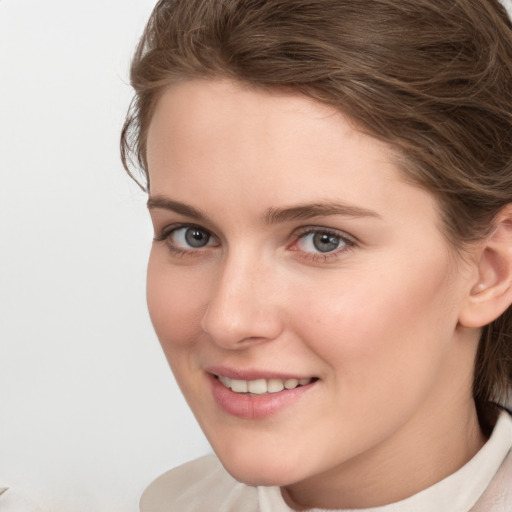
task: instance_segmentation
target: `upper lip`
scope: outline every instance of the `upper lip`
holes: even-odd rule
[[[232,379],[247,380],[247,381],[261,379],[280,379],[284,380],[291,379],[315,378],[311,375],[285,373],[278,371],[254,369],[249,369],[235,368],[223,366],[209,366],[204,369],[207,372],[214,375],[227,377]]]

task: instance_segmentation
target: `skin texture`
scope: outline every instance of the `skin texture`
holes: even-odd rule
[[[471,395],[472,372],[479,333],[478,326],[466,327],[460,320],[468,312],[468,300],[479,279],[477,266],[455,254],[443,234],[433,195],[406,182],[397,169],[390,147],[358,131],[340,112],[296,94],[258,91],[229,81],[194,81],[171,87],[159,100],[148,134],[148,162],[150,178],[150,210],[156,234],[148,267],[148,304],[154,327],[179,385],[217,455],[235,478],[251,484],[280,485],[286,501],[294,507],[363,508],[394,502],[437,482],[463,465],[484,444]],[[239,418],[225,412],[212,397],[211,377],[205,369],[217,364],[242,371],[284,372],[319,379],[299,399],[265,418]],[[302,218],[274,215],[274,222],[268,222],[269,212],[311,203],[348,205],[345,212]],[[192,224],[211,234],[208,244],[197,249],[187,244],[180,223]],[[334,251],[321,253],[313,242],[312,227],[331,234],[340,243]],[[203,213],[201,219],[182,208],[180,213],[164,207],[167,200],[182,202]]]

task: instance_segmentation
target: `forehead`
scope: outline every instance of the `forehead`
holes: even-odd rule
[[[343,116],[332,107],[320,103],[298,93],[261,90],[227,80],[194,80],[175,85],[165,91],[158,100],[148,133],[148,153],[152,157],[153,149],[157,149],[153,143],[174,143],[182,148],[187,149],[198,141],[208,142],[209,149],[217,148],[219,153],[227,149],[233,154],[240,153],[246,161],[256,158],[254,154],[259,146],[265,145],[267,149],[283,155],[286,149],[285,141],[298,143],[307,142],[306,150],[325,140],[327,123],[329,123],[330,138],[346,139],[357,136],[357,132],[344,123],[335,122]],[[320,131],[321,125],[325,126],[322,134]],[[231,137],[225,137],[228,132]]]
[[[342,201],[393,216],[404,215],[404,209],[435,208],[435,202],[429,193],[405,182],[397,168],[395,154],[389,146],[358,130],[352,121],[335,109],[299,94],[261,91],[228,81],[208,81],[196,80],[174,86],[166,91],[159,100],[148,132],[147,153],[152,195],[170,194],[176,199],[192,204],[224,201],[229,197],[229,206],[243,211],[316,201]],[[394,208],[397,197],[401,198],[400,209]]]

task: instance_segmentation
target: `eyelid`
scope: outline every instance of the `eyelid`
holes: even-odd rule
[[[165,225],[162,229],[157,230],[154,236],[154,241],[164,241],[170,234],[179,229],[186,228],[196,228],[200,230],[208,233],[212,237],[216,238],[214,234],[208,229],[198,224],[195,223],[181,222]]]
[[[312,233],[325,233],[334,235],[338,237],[344,241],[350,244],[354,244],[358,243],[357,238],[351,235],[344,231],[338,229],[325,226],[315,225],[311,225],[298,228],[295,232],[296,237],[300,238]]]
[[[181,257],[192,256],[200,256],[213,247],[219,247],[218,238],[211,231],[198,224],[185,222],[181,222],[167,225],[156,233],[153,238],[154,242],[162,242],[166,244],[167,248],[172,255]],[[204,246],[195,248],[193,247],[185,248],[175,244],[171,239],[171,235],[175,232],[181,229],[188,229],[191,228],[195,228],[208,234],[211,240],[218,242],[215,244],[208,244]]]
[[[356,237],[338,229],[317,225],[311,225],[307,226],[303,226],[295,230],[292,235],[293,239],[285,248],[296,253],[300,258],[317,262],[327,262],[337,259],[358,245],[359,241]],[[154,235],[154,242],[166,242],[168,250],[176,256],[200,256],[207,252],[208,248],[217,247],[221,245],[217,236],[208,229],[198,224],[191,222],[178,222],[165,226]],[[324,233],[338,237],[343,242],[343,246],[332,251],[328,252],[316,252],[304,251],[295,246],[299,240],[310,234],[316,233]],[[217,243],[213,246],[210,244],[197,248],[184,248],[170,241],[170,235],[178,229],[195,228],[205,232]]]
[[[315,225],[317,226],[304,226],[295,231],[295,237],[293,242],[288,247],[288,249],[296,253],[301,258],[312,261],[325,263],[331,261],[336,260],[343,255],[352,250],[359,244],[357,238],[343,231],[328,227]],[[315,252],[303,251],[298,248],[293,248],[299,240],[310,234],[315,234],[318,233],[324,233],[338,237],[344,244],[344,246],[329,252]]]

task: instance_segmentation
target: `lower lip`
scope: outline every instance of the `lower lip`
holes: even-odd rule
[[[260,395],[249,395],[240,393],[236,393],[226,387],[214,376],[210,375],[213,396],[216,401],[223,411],[235,417],[247,419],[262,419],[270,416],[284,409],[298,401],[303,396],[318,382],[314,381],[309,384],[292,389],[274,393],[268,393]]]

